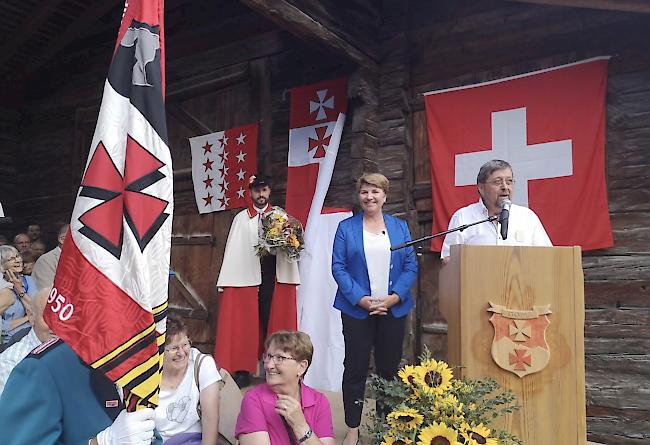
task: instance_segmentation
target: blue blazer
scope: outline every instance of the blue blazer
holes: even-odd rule
[[[345,314],[358,319],[364,319],[368,317],[368,312],[357,305],[361,298],[370,294],[370,285],[363,241],[363,211],[340,222],[334,240],[332,260],[332,274],[338,285],[334,306]],[[405,316],[413,306],[413,299],[411,293],[411,288],[417,276],[417,262],[413,248],[410,247],[391,252],[388,292],[397,294],[401,301],[389,309],[396,319]],[[390,215],[384,214],[384,220],[392,246],[412,240],[406,222]]]

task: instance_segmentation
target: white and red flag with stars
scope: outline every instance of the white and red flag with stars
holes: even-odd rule
[[[129,0],[124,12],[111,65],[104,87],[103,97],[86,167],[73,210],[69,233],[65,242],[44,316],[50,328],[61,338],[91,367],[100,371],[123,388],[127,409],[157,405],[166,319],[173,199],[172,163],[167,141],[164,99],[165,88],[164,65],[163,0]]]
[[[513,202],[531,208],[538,215],[554,245],[579,245],[585,250],[610,247],[613,243],[609,216],[605,176],[605,102],[608,58],[602,57],[494,81],[427,93],[425,99],[432,177],[433,217],[433,233],[445,230],[452,214],[459,208],[477,201],[476,178],[481,164],[493,159],[502,159],[512,164],[514,181]],[[433,239],[432,249],[440,250],[442,238]]]
[[[257,171],[257,157],[258,123],[244,126],[195,137],[190,139],[190,143],[192,159],[192,175],[196,200],[199,213],[204,213],[247,207],[248,183],[249,177]]]
[[[344,125],[347,108],[347,79],[343,78],[295,88],[291,90],[289,149],[286,211],[300,220],[305,228],[305,248],[299,264],[301,283],[297,289],[298,319],[298,329],[309,334],[314,345],[312,364],[305,378],[309,385],[323,390],[340,391],[344,352],[340,314],[332,305],[337,286],[331,274],[331,257],[334,236],[339,222],[351,215],[349,209],[324,208],[324,203],[333,173]]]

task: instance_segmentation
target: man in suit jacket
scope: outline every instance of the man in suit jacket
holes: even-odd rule
[[[50,445],[150,445],[154,434],[154,410],[150,408],[131,413],[125,411],[116,386],[101,373],[90,368],[60,339],[54,337],[33,350],[31,354],[16,366],[10,375],[0,399],[2,410],[0,417],[0,441],[5,445],[23,445],[27,444]]]

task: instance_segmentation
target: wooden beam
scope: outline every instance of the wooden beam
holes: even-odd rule
[[[28,39],[45,23],[52,13],[59,5],[64,0],[51,0],[53,1],[43,2],[38,8],[34,8],[33,12],[26,21],[19,26],[15,33],[12,33],[0,48],[0,66],[4,65],[7,61],[11,60],[13,56]]]
[[[74,21],[70,23],[64,31],[56,38],[51,41],[44,52],[36,57],[36,60],[28,67],[27,71],[31,73],[36,71],[67,45],[81,36],[90,28],[94,26],[95,22],[119,4],[123,4],[123,0],[100,0],[90,4],[85,11],[80,14]]]
[[[509,1],[524,3],[531,3],[548,5],[574,7],[582,8],[599,9],[618,11],[644,13],[650,13],[650,1],[646,0],[511,0]]]
[[[269,19],[285,30],[299,37],[310,40],[314,40],[343,55],[360,65],[374,71],[378,69],[377,57],[372,54],[370,50],[361,48],[335,32],[316,19],[286,0],[241,0],[241,2]]]

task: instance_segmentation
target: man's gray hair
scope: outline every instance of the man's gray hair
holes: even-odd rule
[[[512,167],[508,162],[501,160],[490,160],[481,166],[477,176],[477,184],[484,183],[491,174],[495,171],[505,169],[510,169],[512,172]]]

